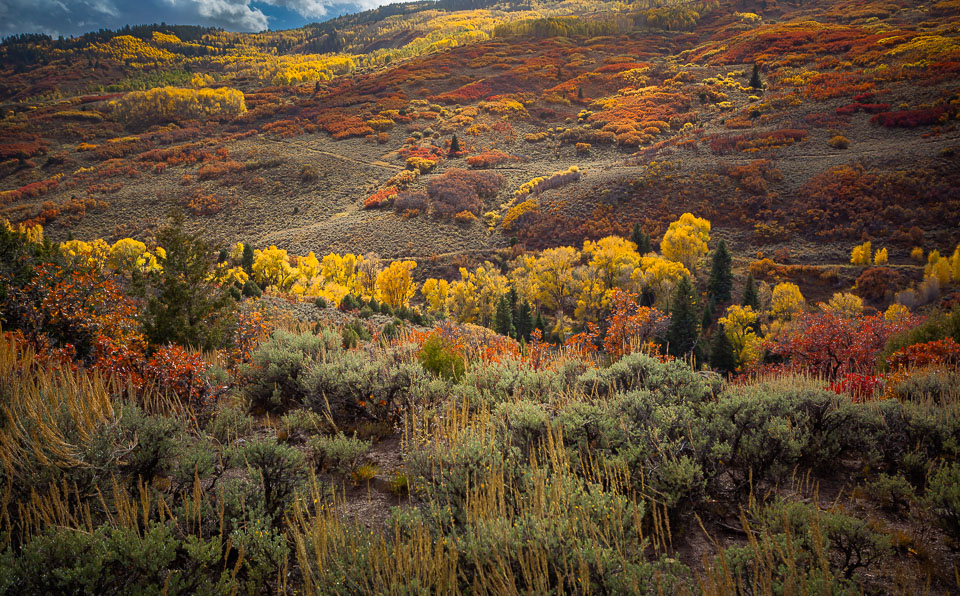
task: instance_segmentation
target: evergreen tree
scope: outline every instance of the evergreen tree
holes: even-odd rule
[[[760,300],[755,281],[751,272],[749,273],[745,283],[743,294],[741,301],[741,305],[746,306],[751,306],[753,310],[759,312],[760,310]]]
[[[759,65],[755,62],[753,69],[750,81],[750,86],[755,89],[760,90],[764,86],[760,78]]]
[[[630,240],[636,244],[638,253],[643,255],[651,251],[651,243],[650,236],[643,231],[640,224],[636,223],[633,229]]]
[[[693,287],[688,277],[683,277],[677,284],[671,303],[671,319],[666,338],[668,345],[669,353],[675,356],[681,357],[689,353],[695,348],[699,336],[700,320]]]
[[[583,93],[582,86],[578,86],[578,90],[577,95],[578,99],[582,100],[584,97]]]
[[[500,299],[497,306],[494,323],[494,330],[499,334],[509,337],[515,336],[515,330],[513,322],[513,315],[508,296],[505,293]]]
[[[224,248],[222,249],[221,249],[218,255],[217,262],[218,264],[226,262],[228,258],[228,254],[227,250]]]
[[[514,322],[517,339],[522,339],[528,341],[533,328],[532,310],[528,302],[524,300],[519,305],[517,309],[517,315]]]
[[[548,336],[548,331],[544,320],[542,315],[542,311],[538,309],[537,316],[535,320],[534,327],[535,329],[539,329],[541,332],[541,337],[545,340]]]
[[[703,311],[701,325],[702,329],[706,329],[712,325],[714,321],[714,312],[713,303],[708,300],[705,305]]]
[[[141,319],[144,333],[151,343],[160,345],[170,343],[207,350],[219,348],[229,339],[234,302],[226,288],[219,287],[210,281],[212,267],[211,250],[199,234],[189,234],[182,229],[183,215],[178,213],[173,216],[169,225],[158,232],[157,243],[165,249],[166,256],[158,258],[161,269],[136,278],[136,289],[146,300]]]
[[[241,266],[248,275],[253,275],[252,266],[253,266],[254,254],[252,246],[249,242],[244,244],[241,260]]]
[[[728,374],[736,369],[736,359],[731,342],[722,328],[718,327],[714,332],[711,343],[710,360],[711,367],[724,374]]]
[[[515,288],[511,287],[509,291],[506,294],[510,307],[514,322],[515,324],[519,314],[518,309],[519,304],[518,303],[519,298]]]
[[[452,135],[451,143],[449,151],[449,156],[453,157],[460,153],[461,149],[459,141],[456,135]]]
[[[720,240],[712,258],[712,266],[709,280],[707,286],[707,294],[713,304],[719,304],[730,300],[732,292],[733,280],[731,269],[732,261],[724,240]]]

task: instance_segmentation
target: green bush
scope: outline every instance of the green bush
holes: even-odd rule
[[[945,531],[951,535],[954,540],[960,540],[960,464],[951,463],[942,466],[931,476],[926,493],[926,501],[935,513],[940,524]]]
[[[576,361],[568,361],[563,368],[535,369],[528,364],[512,359],[505,359],[499,362],[483,362],[473,365],[465,374],[461,381],[462,386],[475,389],[480,399],[487,404],[494,404],[515,399],[546,403],[574,385],[575,378],[581,374],[586,367],[583,363]]]
[[[907,509],[916,496],[914,488],[902,474],[890,475],[881,473],[876,479],[865,484],[865,489],[868,494],[881,505],[884,510],[896,513]]]
[[[52,528],[26,545],[15,563],[16,591],[25,594],[166,594],[227,593],[239,587],[224,559],[224,545],[216,535],[207,540],[191,536],[178,538],[170,524],[152,523],[144,530],[99,526],[93,532],[79,531],[63,528]]]
[[[868,522],[836,511],[820,511],[815,505],[778,499],[756,511],[756,523],[752,530],[758,534],[758,539],[746,546],[729,549],[723,553],[727,568],[735,581],[748,585],[760,581],[759,592],[766,593],[859,593],[857,586],[850,580],[858,569],[870,567],[881,561],[891,550],[889,536],[874,530]],[[825,564],[831,572],[825,575]]]
[[[847,432],[850,418],[842,408],[838,397],[830,392],[780,390],[768,392],[757,386],[724,395],[718,402],[705,404],[699,411],[696,419],[701,428],[694,430],[694,439],[707,458],[708,472],[711,476],[722,473],[728,476],[736,490],[747,489],[750,481],[780,479],[798,463],[825,464],[833,460],[845,446],[843,434]]]
[[[262,291],[258,284],[252,279],[248,279],[244,284],[242,291],[242,296],[250,298],[258,298],[262,296]]]
[[[345,349],[352,349],[357,347],[360,339],[355,330],[352,327],[346,326],[342,329],[341,335],[342,339],[342,347]]]
[[[241,367],[241,373],[248,382],[243,392],[249,401],[250,408],[270,411],[285,410],[295,405],[302,403],[307,394],[302,384],[302,378],[314,362],[341,348],[339,338],[335,339],[327,330],[320,335],[306,334],[297,335],[283,330],[276,330],[270,339],[259,346],[252,354],[250,363]]]
[[[921,487],[925,485],[927,473],[931,464],[942,457],[955,461],[960,457],[960,417],[955,410],[946,410],[933,404],[909,402],[891,399],[869,404],[862,407],[872,436],[872,443],[880,461],[887,469],[901,471],[914,486]]]
[[[254,440],[233,452],[233,460],[234,464],[245,464],[250,470],[252,475],[259,480],[264,498],[264,506],[267,517],[274,525],[279,522],[295,490],[300,487],[306,476],[306,468],[303,454],[290,446],[277,443],[276,439]]]
[[[252,429],[253,421],[247,412],[248,407],[238,403],[221,409],[212,417],[206,428],[206,432],[210,434],[221,444],[227,444],[247,434]]]
[[[123,408],[121,420],[121,428],[125,438],[133,447],[124,459],[123,471],[133,479],[141,478],[147,483],[156,475],[166,473],[171,470],[178,451],[183,432],[182,425],[174,419],[162,416],[148,415],[138,407],[131,404]]]
[[[359,351],[345,351],[314,364],[303,377],[301,386],[306,394],[305,404],[316,413],[328,414],[336,421],[353,421],[359,418],[385,419],[391,417],[402,404],[412,404],[415,399],[420,400],[431,394],[425,373],[421,367],[415,364],[395,364],[385,360],[375,359]]]
[[[550,425],[550,417],[544,408],[539,404],[523,401],[502,403],[497,406],[495,412],[503,434],[510,438],[513,444],[525,452],[537,447],[544,438]]]
[[[217,451],[214,444],[208,441],[191,442],[179,448],[179,455],[171,477],[180,491],[192,487],[196,477],[202,480],[214,477],[218,464]]]
[[[960,373],[954,370],[934,369],[914,371],[894,386],[895,393],[900,399],[916,401],[931,399],[940,404],[957,403],[960,399]]]
[[[314,464],[318,468],[330,468],[346,475],[358,467],[372,446],[370,442],[347,436],[340,432],[333,436],[317,436],[311,437],[308,443]]]
[[[708,399],[722,387],[722,378],[717,375],[700,374],[690,369],[686,364],[679,360],[664,363],[643,353],[632,353],[626,355],[606,368],[588,370],[578,380],[579,385],[589,393],[595,392],[600,395],[608,395],[618,391],[627,391],[635,389],[646,389],[668,395],[682,402],[698,403]]]
[[[438,334],[433,334],[424,341],[417,355],[418,360],[424,369],[439,377],[457,382],[463,377],[465,369],[465,359],[458,353],[451,340],[445,338]]]

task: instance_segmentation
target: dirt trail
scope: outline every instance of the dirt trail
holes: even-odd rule
[[[362,160],[336,153],[316,148],[305,143],[295,141],[279,139],[273,139],[262,137],[265,140],[276,143],[300,148],[309,151],[356,164],[382,168],[399,171],[405,168],[379,160],[367,161]]]

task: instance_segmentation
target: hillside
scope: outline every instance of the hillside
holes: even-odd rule
[[[656,1],[633,2],[444,0],[391,5],[290,30],[246,34],[188,25],[133,26],[66,39],[19,34],[0,45],[0,594],[561,594],[724,594],[957,593],[960,578],[960,0]]]
[[[874,238],[912,248],[911,228],[920,227],[931,244],[949,247],[957,242],[956,81],[956,15],[949,4],[816,3],[748,5],[687,4],[657,8],[562,2],[525,10],[502,6],[453,12],[408,5],[396,15],[369,13],[311,28],[259,35],[145,30],[66,43],[7,39],[3,55],[40,55],[45,65],[29,69],[5,57],[1,157],[3,217],[44,224],[53,238],[144,236],[176,205],[187,210],[191,226],[202,227],[226,245],[241,240],[282,246],[295,252],[374,251],[388,257],[477,252],[505,246],[512,236],[531,249],[627,233],[637,221],[656,237],[682,212],[695,212],[729,228],[738,247],[772,251],[781,246],[820,245]],[[449,169],[489,166],[504,176],[497,192],[468,207],[478,219],[458,224],[432,201],[404,217],[387,203],[365,210],[368,197],[388,187],[418,195]],[[534,206],[509,230],[501,223],[522,184],[574,165],[581,169],[580,182],[534,194]],[[123,95],[122,90],[168,84],[186,88],[181,95],[238,88],[244,100],[189,112],[190,97]],[[326,49],[332,27],[342,53],[321,55],[302,52]],[[168,103],[165,113],[138,111],[137,103]],[[803,261],[831,260],[812,248],[803,253]],[[409,159],[419,154],[437,164],[414,168]],[[463,151],[449,157],[448,145],[455,134]],[[749,86],[756,63],[761,89]],[[403,168],[421,175],[395,177]]]

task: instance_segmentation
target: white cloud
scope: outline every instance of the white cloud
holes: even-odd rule
[[[306,18],[320,18],[326,16],[329,8],[335,3],[325,0],[260,0],[265,4],[285,8],[295,12]]]
[[[102,28],[115,29],[126,25],[146,24],[162,22],[174,24],[191,24],[220,27],[234,31],[261,31],[271,26],[270,19],[256,4],[288,9],[308,20],[318,20],[330,16],[374,8],[397,0],[0,0],[0,37],[12,34],[38,32],[53,35],[74,35]]]

